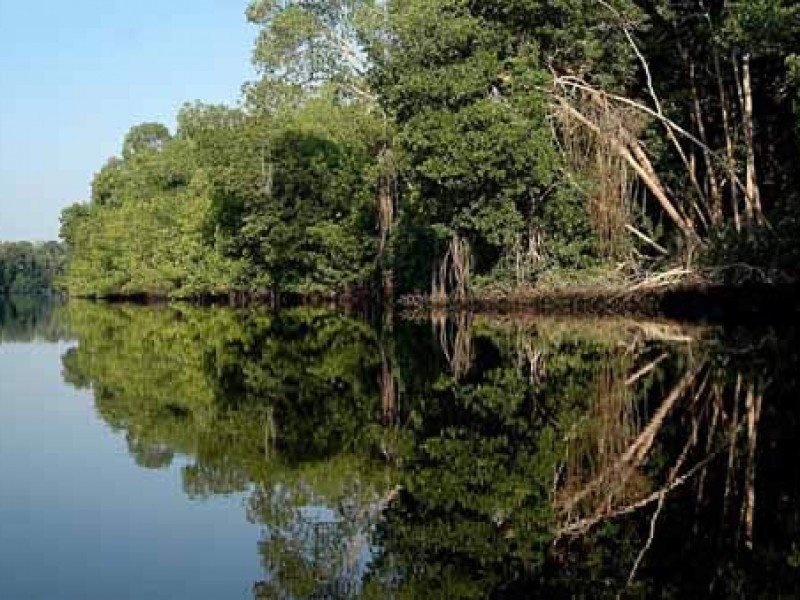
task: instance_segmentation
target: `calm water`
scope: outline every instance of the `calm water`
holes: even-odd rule
[[[0,599],[19,599],[488,598],[768,598],[800,595],[800,362],[793,326],[754,330],[658,322],[467,315],[377,322],[305,307],[281,312],[183,307],[136,307],[5,299],[0,310]]]

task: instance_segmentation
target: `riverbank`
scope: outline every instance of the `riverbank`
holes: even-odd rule
[[[354,313],[373,314],[395,309],[406,314],[436,310],[488,313],[513,313],[518,312],[547,314],[651,317],[689,321],[734,321],[746,323],[771,322],[796,318],[800,313],[800,281],[786,272],[766,271],[744,264],[703,270],[687,270],[679,267],[645,274],[631,274],[619,269],[591,269],[575,271],[553,271],[545,273],[532,285],[493,285],[478,281],[461,297],[422,293],[400,294],[387,287],[365,285],[349,287],[343,290],[302,294],[269,290],[237,290],[185,295],[145,292],[116,293],[99,296],[72,296],[77,299],[98,300],[114,303],[159,304],[182,302],[199,305],[243,307],[260,306],[275,310],[285,307],[308,305]]]
[[[435,301],[428,295],[406,295],[386,304],[377,296],[366,293],[318,295],[233,293],[206,295],[178,299],[156,294],[113,295],[102,298],[89,298],[114,303],[157,304],[184,302],[201,305],[262,306],[273,309],[302,305],[312,305],[359,312],[378,306],[392,306],[403,312],[438,310],[503,313],[524,312],[547,314],[575,314],[661,317],[675,320],[712,321],[770,322],[800,316],[800,283],[748,283],[736,285],[691,282],[654,287],[576,285],[542,288],[531,287],[508,290],[479,290],[462,300]]]
[[[504,312],[529,311],[547,314],[563,313],[568,314],[625,315],[657,316],[682,320],[765,322],[800,316],[800,283],[773,284],[753,283],[734,285],[703,283],[679,283],[672,285],[637,289],[623,286],[567,286],[547,289],[525,288],[503,292],[481,291],[462,301],[437,302],[423,296],[405,296],[398,301],[404,310],[442,308],[480,312]]]

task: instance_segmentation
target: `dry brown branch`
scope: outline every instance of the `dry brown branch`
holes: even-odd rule
[[[643,377],[656,369],[658,365],[669,357],[669,353],[665,352],[650,363],[635,373],[625,381],[625,386],[632,386]]]
[[[629,587],[634,580],[637,572],[646,554],[652,545],[655,537],[657,521],[662,511],[668,491],[664,490],[659,494],[657,507],[651,519],[649,534],[645,544],[641,551],[639,553],[629,574],[627,584]]]
[[[693,271],[681,268],[677,268],[655,274],[632,286],[627,290],[630,292],[669,286],[679,283],[686,277],[693,274]]]
[[[431,300],[435,303],[444,304],[452,297],[459,302],[464,302],[468,299],[471,285],[470,278],[471,278],[472,258],[469,242],[454,232],[446,250],[439,263],[432,268],[431,291]]]
[[[583,80],[574,76],[565,75],[561,76],[554,75],[554,81],[556,85],[564,87],[571,87],[603,98],[610,99],[635,109],[640,112],[655,118],[660,121],[666,127],[670,129],[675,133],[689,140],[699,148],[713,153],[712,149],[696,136],[675,122],[664,115],[659,113],[641,102],[596,88],[590,85]]]
[[[555,101],[558,108],[567,112],[570,116],[583,124],[598,136],[608,143],[609,147],[626,161],[639,177],[660,204],[665,213],[684,235],[688,240],[699,241],[690,221],[686,220],[670,199],[663,185],[655,173],[648,159],[637,143],[630,145],[627,140],[623,141],[619,139],[619,132],[609,132],[605,131],[573,106],[564,97],[557,97]]]
[[[668,250],[640,231],[631,225],[626,223],[625,227],[629,232],[633,234],[638,238],[646,243],[655,249],[660,253],[665,256],[669,254]]]
[[[668,486],[672,484],[675,480],[686,459],[691,448],[697,444],[698,424],[696,418],[693,422],[692,432],[681,454],[670,472],[667,482],[667,487],[663,488],[660,494],[657,507],[651,520],[648,539],[639,554],[631,570],[627,583],[629,585],[632,583],[644,557],[654,541],[657,522],[664,505],[668,492]],[[695,397],[700,396],[708,379],[708,375]]]
[[[452,371],[455,378],[460,379],[468,372],[472,364],[472,314],[467,312],[460,312],[450,316],[446,310],[432,312],[431,319],[435,334],[439,341],[440,348]]]

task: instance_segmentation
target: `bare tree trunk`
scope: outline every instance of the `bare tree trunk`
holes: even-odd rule
[[[741,373],[738,373],[733,399],[733,411],[731,421],[729,428],[728,443],[728,459],[723,500],[723,508],[721,516],[721,521],[723,523],[730,507],[731,495],[734,492],[733,487],[735,483],[736,449],[737,434],[739,427],[739,405],[742,382],[742,378]]]
[[[758,428],[760,418],[762,397],[755,393],[753,383],[748,388],[746,399],[747,425],[747,458],[745,480],[745,497],[743,509],[743,520],[745,528],[745,542],[748,548],[753,548],[754,513],[755,507],[755,493],[756,459]]]
[[[737,88],[742,115],[744,139],[746,150],[746,172],[745,183],[743,187],[745,204],[745,218],[748,225],[752,225],[757,219],[758,209],[757,198],[758,188],[755,169],[754,140],[752,105],[752,88],[750,72],[750,55],[745,55],[742,59],[742,66],[741,70],[735,56],[733,60]]]
[[[384,424],[392,423],[397,413],[396,400],[397,395],[394,377],[385,349],[383,337],[381,337],[380,344],[381,364],[382,366],[380,380],[380,385],[382,401],[382,408]]]
[[[719,225],[722,219],[720,186],[717,179],[715,167],[712,154],[708,145],[708,139],[705,126],[702,109],[696,84],[696,67],[693,61],[690,61],[690,76],[693,105],[694,118],[699,136],[704,145],[703,150],[703,155],[706,167],[706,175],[708,182],[710,203],[708,208],[712,224]],[[695,187],[700,190],[699,184],[695,182]]]
[[[470,283],[471,261],[471,256],[469,244],[466,239],[462,238],[457,234],[454,234],[451,240],[449,253],[452,261],[451,275],[453,288],[457,299],[461,302],[465,302],[468,297]]]
[[[381,170],[379,181],[379,187],[377,203],[377,209],[379,233],[379,241],[377,261],[377,266],[382,278],[383,294],[390,294],[393,278],[391,272],[385,268],[387,247],[392,228],[395,220],[395,206],[397,195],[397,181],[396,166],[393,154],[387,140],[379,157],[379,162]]]
[[[721,106],[726,147],[726,157],[729,189],[732,213],[737,233],[741,231],[741,220],[739,210],[736,164],[731,126],[728,100],[722,76],[718,50],[714,48],[714,66]]]
[[[746,176],[746,192],[751,204],[751,217],[760,225],[763,216],[761,207],[760,192],[757,179],[755,160],[755,152],[752,85],[750,63],[751,58],[750,54],[745,54],[742,59],[742,76],[743,110],[745,141],[747,155]]]

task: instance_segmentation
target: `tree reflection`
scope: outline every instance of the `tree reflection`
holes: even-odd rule
[[[193,498],[244,491],[248,496],[246,518],[260,526],[263,578],[253,588],[257,598],[362,597],[655,596],[753,597],[791,589],[797,583],[800,473],[794,463],[798,358],[789,332],[731,330],[622,319],[589,320],[515,316],[436,315],[432,321],[388,321],[376,327],[346,316],[306,307],[273,313],[225,309],[120,307],[73,303],[68,310],[80,344],[64,356],[65,378],[93,389],[99,414],[114,428],[125,433],[131,455],[144,468],[162,468],[181,454],[184,490]]]
[[[45,295],[15,296],[7,296],[0,294],[0,343],[46,341],[53,342],[71,340],[68,320],[59,299]]]
[[[185,492],[193,499],[242,491],[248,494],[247,519],[264,527],[259,548],[266,575],[254,588],[257,597],[305,596],[327,589],[358,589],[373,555],[371,533],[393,487],[380,453],[382,407],[380,385],[383,368],[376,332],[363,322],[321,310],[301,308],[275,314],[217,309],[112,306],[74,303],[69,307],[79,340],[78,346],[64,356],[65,378],[92,386],[99,415],[114,429],[124,432],[131,455],[142,467],[159,468],[169,465],[174,455],[186,456],[187,464],[181,467]]]

